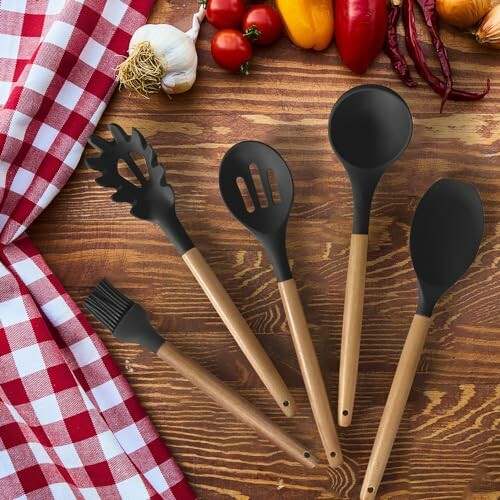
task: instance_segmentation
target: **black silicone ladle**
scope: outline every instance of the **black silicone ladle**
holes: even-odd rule
[[[429,327],[434,306],[439,299],[467,270],[475,258],[482,238],[484,221],[483,210],[479,195],[474,185],[454,180],[444,179],[437,182],[428,190],[417,207],[413,221],[410,239],[410,250],[419,285],[419,302],[398,365],[384,410],[368,465],[361,492],[360,499],[374,499],[383,476],[406,404]]]
[[[341,464],[343,459],[325,386],[316,354],[295,282],[290,269],[286,249],[286,227],[294,193],[292,176],[283,158],[271,146],[255,141],[247,141],[234,145],[225,155],[221,163],[219,176],[220,190],[225,203],[234,216],[248,228],[263,245],[275,271],[279,289],[304,382],[318,430],[330,465],[335,467]]]
[[[338,420],[340,426],[349,426],[352,418],[355,395],[362,323],[370,211],[373,194],[380,179],[388,167],[397,160],[409,144],[412,134],[412,117],[408,107],[401,97],[393,91],[385,87],[376,85],[364,85],[353,88],[341,96],[333,108],[329,120],[329,136],[332,147],[348,173],[351,182],[354,204],[353,222],[345,296],[339,378],[338,409]]]

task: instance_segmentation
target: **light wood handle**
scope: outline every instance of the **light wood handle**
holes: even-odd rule
[[[308,397],[321,440],[327,456],[328,462],[331,467],[337,467],[343,463],[343,458],[328,397],[318,360],[310,334],[295,282],[292,278],[278,284],[292,338]]]
[[[212,399],[242,422],[246,424],[286,453],[295,460],[311,468],[315,467],[317,461],[308,450],[300,443],[294,440],[256,408],[217,378],[193,360],[180,352],[166,340],[158,350],[157,355]]]
[[[428,317],[416,314],[413,319],[396,371],[379,426],[360,493],[361,500],[371,500],[376,498],[376,494],[382,479],[397,433],[405,408],[431,321]]]
[[[210,267],[197,248],[192,248],[181,256],[198,282],[226,326],[255,371],[285,415],[289,417],[295,414],[296,407],[294,399],[275,366],[251,329]]]
[[[338,403],[338,421],[340,426],[345,427],[351,425],[355,396],[358,368],[361,332],[362,326],[365,282],[368,241],[368,234],[352,234],[351,239],[345,296],[340,361]]]

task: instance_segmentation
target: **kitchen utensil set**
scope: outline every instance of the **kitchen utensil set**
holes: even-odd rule
[[[351,182],[354,204],[353,222],[345,297],[339,378],[338,421],[341,426],[349,426],[353,415],[361,333],[371,201],[378,182],[388,167],[400,157],[410,142],[413,127],[411,114],[405,102],[392,90],[376,85],[364,85],[353,89],[341,96],[330,114],[329,134],[332,147],[348,173]],[[361,499],[374,498],[381,481],[401,420],[429,327],[434,306],[443,293],[469,268],[479,248],[483,227],[482,205],[477,191],[471,184],[445,179],[437,182],[428,190],[417,207],[412,225],[410,241],[411,254],[419,285],[419,303],[393,381],[377,434],[361,492]],[[221,161],[219,179],[222,198],[234,217],[249,229],[261,243],[274,269],[290,332],[316,425],[330,466],[338,467],[343,459],[325,385],[295,282],[288,261],[286,246],[286,229],[294,194],[292,175],[283,159],[271,146],[255,141],[244,141],[230,148]],[[101,152],[99,156],[86,158],[88,166],[103,173],[96,181],[101,185],[118,189],[111,199],[131,203],[133,216],[158,223],[175,246],[253,367],[284,413],[291,417],[295,408],[292,397],[276,369],[226,292],[185,231],[175,213],[174,194],[153,149],[136,129],[129,137],[118,125],[109,125],[113,140],[108,141],[94,135],[89,142]],[[223,407],[303,464],[312,467],[316,462],[310,452],[283,432],[254,407],[158,335],[150,324],[144,310],[103,280],[85,303],[89,310],[121,340],[139,343],[158,355]],[[117,163],[121,160],[125,162],[140,185],[133,184],[120,174]],[[147,162],[147,178],[132,157],[134,153],[142,154]]]

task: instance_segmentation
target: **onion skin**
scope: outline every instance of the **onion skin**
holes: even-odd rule
[[[469,28],[477,24],[488,12],[491,8],[491,0],[437,0],[436,3],[437,10],[440,17],[443,21],[458,28],[465,29]]]
[[[476,33],[476,38],[478,42],[494,49],[500,49],[500,4],[498,4],[490,11],[486,15]]]

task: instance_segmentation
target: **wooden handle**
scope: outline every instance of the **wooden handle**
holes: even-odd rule
[[[252,331],[211,268],[197,249],[193,248],[182,255],[182,257],[226,326],[255,371],[279,406],[285,415],[289,417],[295,414],[296,407],[294,399],[276,368],[266,352]]]
[[[343,463],[342,454],[327,393],[314,347],[311,338],[304,313],[294,279],[290,279],[278,284],[286,315],[303,379],[320,437],[327,456],[328,462],[331,467],[337,467]]]
[[[351,239],[344,306],[340,362],[338,404],[338,421],[340,426],[345,427],[351,425],[356,388],[362,323],[368,240],[368,234],[352,234]]]
[[[180,352],[166,340],[158,350],[157,355],[222,407],[281,449],[295,460],[311,468],[315,467],[317,461],[304,446],[290,437],[256,408],[217,378],[194,361]]]
[[[376,494],[382,479],[397,433],[404,411],[430,324],[432,319],[416,314],[413,319],[396,371],[380,423],[361,490],[360,500],[371,500],[376,498]]]

